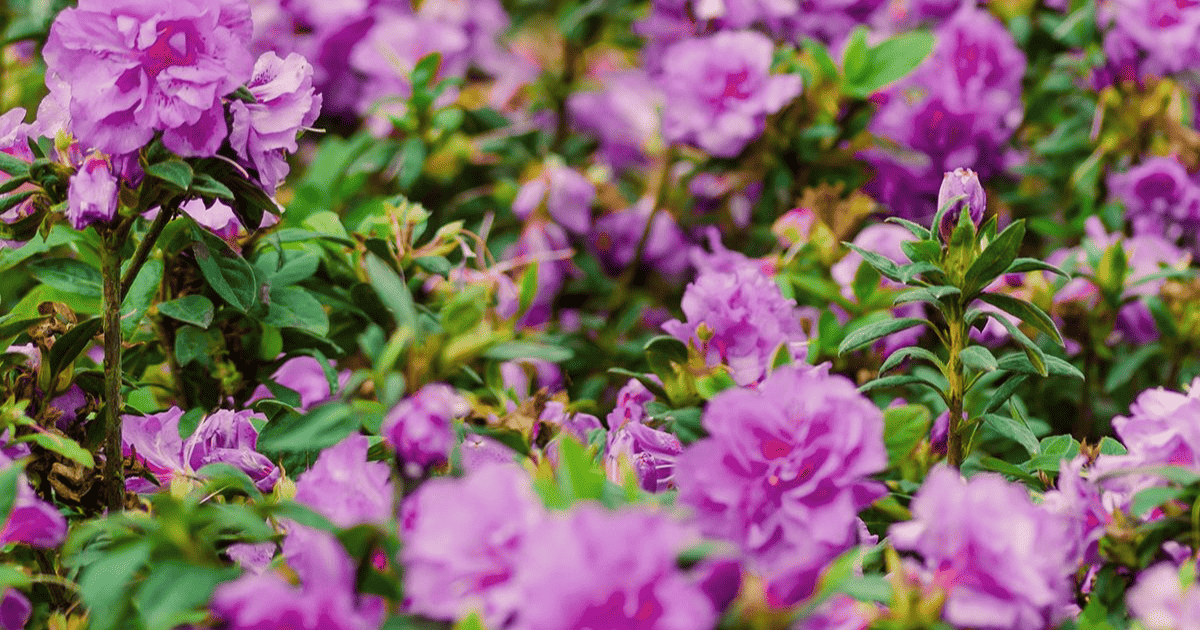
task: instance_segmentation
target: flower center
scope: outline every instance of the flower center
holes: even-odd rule
[[[157,40],[143,52],[142,62],[145,69],[151,77],[155,77],[167,67],[179,65],[192,65],[197,59],[198,37],[191,25],[181,22],[164,22],[160,27]]]

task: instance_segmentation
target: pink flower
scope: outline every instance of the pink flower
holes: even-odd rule
[[[244,164],[257,170],[259,180],[268,192],[273,192],[286,176],[289,168],[284,155],[298,150],[296,139],[299,132],[315,123],[321,108],[322,96],[313,91],[313,68],[303,56],[293,53],[282,59],[272,52],[267,52],[256,61],[252,78],[247,86],[258,102],[248,104],[239,100],[231,104],[232,125],[230,144]]]
[[[118,205],[119,183],[112,170],[112,166],[107,156],[97,152],[91,152],[85,159],[76,172],[69,180],[67,218],[74,229],[81,230],[94,223],[103,223],[111,221],[117,213]]]
[[[297,478],[295,500],[314,508],[340,527],[348,528],[365,523],[385,523],[393,517],[393,487],[389,480],[390,466],[383,462],[367,461],[368,441],[365,436],[354,434],[320,453],[315,464]]]

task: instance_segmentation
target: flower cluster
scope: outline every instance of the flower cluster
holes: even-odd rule
[[[674,471],[681,504],[695,511],[696,522],[705,535],[737,543],[755,571],[767,578],[770,600],[785,605],[808,596],[826,564],[857,541],[857,513],[882,494],[882,487],[868,477],[886,467],[882,413],[844,377],[828,375],[822,368],[781,367],[753,389],[729,389],[710,399],[702,421],[710,436],[691,445],[678,458]]]

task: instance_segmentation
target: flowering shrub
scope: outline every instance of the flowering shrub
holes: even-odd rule
[[[1200,290],[1193,259],[1200,250],[1200,3],[1098,0],[975,3],[940,0],[418,0],[54,0],[15,3],[0,15],[0,622],[0,629],[691,630],[1072,630],[1200,627],[1195,580],[1200,544]]]

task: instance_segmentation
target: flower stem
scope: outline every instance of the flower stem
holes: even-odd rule
[[[105,454],[104,475],[105,482],[104,502],[110,513],[122,510],[125,498],[125,485],[121,444],[121,412],[122,408],[121,389],[122,381],[121,362],[122,334],[120,326],[121,288],[121,259],[119,253],[121,243],[113,232],[105,235],[104,246],[101,251],[103,286],[104,384],[105,399],[104,434],[104,450]]]
[[[947,440],[947,463],[955,467],[960,466],[965,456],[962,440],[961,429],[966,382],[960,355],[968,343],[968,334],[965,324],[962,309],[952,307],[947,309],[946,317],[948,328],[949,349],[946,367],[946,375],[949,386],[947,401],[949,417]]]

